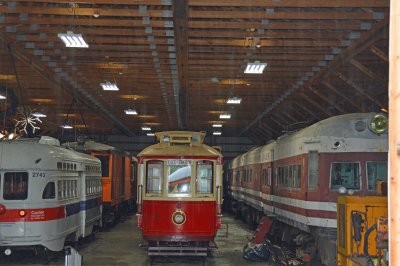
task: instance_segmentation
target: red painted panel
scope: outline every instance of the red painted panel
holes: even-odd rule
[[[142,234],[145,236],[191,236],[195,237],[204,236],[214,237],[216,233],[216,203],[213,201],[195,201],[191,202],[183,201],[155,201],[143,200],[143,223]],[[179,210],[186,214],[186,221],[180,225],[174,223],[172,219],[173,213]]]
[[[19,214],[20,209],[7,209],[5,213],[0,216],[0,223],[17,222],[37,222],[54,220],[59,219],[63,219],[65,216],[64,205],[59,207],[50,208],[30,209],[24,209],[26,213],[26,217],[20,217]]]

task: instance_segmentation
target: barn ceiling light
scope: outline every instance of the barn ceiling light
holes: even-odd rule
[[[215,131],[214,130],[213,135],[222,135],[222,132],[218,131]]]
[[[119,91],[119,89],[116,83],[106,82],[102,83],[100,83],[100,84],[103,89],[103,90],[108,91]]]
[[[137,115],[138,114],[136,110],[132,109],[126,109],[125,112],[126,115]]]
[[[212,127],[217,128],[221,128],[222,126],[222,124],[213,124]]]
[[[246,68],[244,72],[244,73],[249,74],[262,74],[267,65],[267,63],[262,63],[258,61],[255,62],[249,63],[248,63]]]
[[[74,34],[73,32],[69,31],[66,32],[68,33],[59,33],[58,36],[64,43],[67,46],[65,47],[78,48],[88,48],[89,46],[85,41],[82,36],[81,34]]]
[[[61,128],[68,129],[72,129],[73,127],[69,125],[64,125],[60,127],[63,127]]]
[[[141,129],[144,131],[151,131],[151,128],[146,126],[143,126]]]
[[[231,118],[231,114],[227,113],[222,113],[224,114],[220,114],[219,118],[222,119],[230,119]]]
[[[6,99],[6,97],[0,94],[0,100],[5,99]]]
[[[39,112],[36,112],[32,113],[32,116],[40,118],[46,117],[48,116],[44,114]]]
[[[229,99],[228,97],[227,104],[240,104],[242,100],[242,98],[234,97],[230,97]]]
[[[150,136],[155,136],[155,134],[153,133],[148,133],[145,135]]]

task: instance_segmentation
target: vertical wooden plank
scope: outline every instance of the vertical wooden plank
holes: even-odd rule
[[[389,142],[389,226],[389,235],[390,265],[397,265],[400,259],[400,253],[398,252],[400,249],[400,200],[399,202],[400,184],[399,180],[400,174],[400,89],[400,34],[399,30],[400,26],[400,1],[391,1],[390,5],[389,58]]]

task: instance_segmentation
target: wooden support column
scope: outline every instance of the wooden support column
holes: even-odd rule
[[[400,260],[400,203],[399,199],[400,189],[400,121],[400,35],[399,31],[400,25],[400,1],[391,1],[390,8],[389,54],[389,140],[389,200],[388,204],[389,208],[389,252],[390,254],[389,265],[397,265]]]

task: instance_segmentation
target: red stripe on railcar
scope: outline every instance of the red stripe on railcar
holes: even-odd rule
[[[48,208],[28,209],[7,209],[5,213],[0,216],[0,223],[11,222],[40,222],[61,219],[63,219],[65,216],[64,206],[60,206],[62,207]],[[20,217],[19,212],[21,210],[25,210],[27,214],[25,217]]]
[[[142,231],[143,237],[148,240],[161,240],[166,238],[164,237],[173,237],[174,239],[182,237],[186,240],[193,240],[201,238],[212,240],[216,234],[216,201],[195,201],[191,202],[185,201],[163,201],[153,200],[155,201],[144,200],[142,207],[143,212],[142,221],[143,226]],[[186,219],[184,223],[179,225],[173,222],[173,214],[178,211],[185,213]]]

